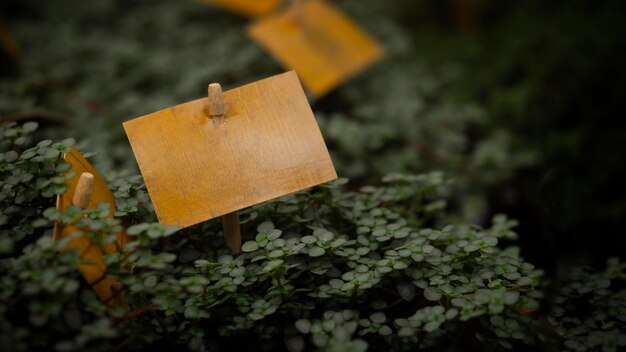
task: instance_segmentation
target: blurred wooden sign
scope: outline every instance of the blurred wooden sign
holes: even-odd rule
[[[19,45],[3,20],[0,14],[0,48],[12,59],[16,59],[20,54],[20,47]]]
[[[285,67],[296,70],[309,92],[316,98],[325,95],[339,85],[383,56],[383,48],[349,18],[324,0],[297,0],[291,8],[281,13],[259,20],[248,28],[249,35],[264,47]]]
[[[322,136],[295,72],[291,71],[243,86],[223,93],[224,104],[210,104],[206,97],[125,122],[124,127],[135,155],[159,220],[162,224],[186,227],[253,205],[331,180],[337,177]]]
[[[451,14],[452,20],[456,28],[460,32],[467,32],[475,28],[476,24],[476,20],[477,0],[454,0],[452,4],[452,10]]]
[[[107,277],[104,255],[119,252],[128,241],[124,232],[117,234],[117,240],[113,243],[101,245],[92,243],[87,237],[78,237],[70,240],[65,247],[65,250],[77,250],[81,263],[78,270],[103,302],[113,305],[123,305],[123,293],[116,287],[120,285],[116,280]],[[64,213],[71,204],[83,208],[93,208],[102,203],[109,203],[111,219],[115,211],[115,199],[106,182],[91,165],[76,149],[72,148],[64,157],[65,161],[73,165],[68,172],[75,175],[66,181],[69,188],[65,193],[57,197],[57,208]],[[54,230],[54,240],[60,240],[71,234],[81,230],[72,226],[57,223]]]
[[[283,0],[199,0],[201,1],[216,6],[218,6],[233,12],[244,16],[255,17],[265,16],[273,12],[280,4]]]

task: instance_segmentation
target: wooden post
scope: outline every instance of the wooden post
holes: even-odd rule
[[[223,230],[226,244],[230,249],[233,256],[241,254],[241,247],[242,243],[238,213],[236,211],[231,213],[223,215],[222,218]],[[221,85],[217,83],[211,83],[208,87],[209,113],[215,125],[220,125],[224,124],[225,114],[226,112]]]
[[[290,0],[290,11],[294,22],[304,30],[307,29],[304,6],[305,0]]]
[[[107,285],[110,289],[111,295],[107,298],[101,298],[103,303],[108,305],[127,307],[123,300],[123,285],[117,281],[107,277],[107,270],[98,269],[97,265],[91,264],[87,264],[82,266],[83,274],[92,288],[100,295],[107,290]],[[94,182],[95,176],[89,172],[83,172],[81,174],[72,199],[72,204],[83,209],[88,208],[90,202],[93,194]],[[102,261],[102,265],[106,265],[103,260],[102,254],[96,254],[92,249],[93,243],[89,242],[87,246],[81,249],[80,259],[97,263]],[[85,273],[91,273],[87,277]],[[90,275],[94,281],[89,279]],[[112,306],[108,307],[112,310]]]
[[[226,244],[231,250],[231,254],[234,256],[241,254],[241,248],[242,242],[240,230],[239,217],[237,211],[230,213],[222,216],[222,221],[225,239]]]
[[[75,192],[73,197],[72,204],[79,207],[83,209],[87,208],[88,204],[91,199],[93,191],[94,179],[94,175],[88,172],[83,172],[80,176]]]
[[[225,106],[223,98],[222,89],[220,83],[211,83],[208,87],[209,113],[212,119],[214,124],[219,125],[224,124]]]

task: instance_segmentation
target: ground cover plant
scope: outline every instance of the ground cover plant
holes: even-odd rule
[[[619,226],[624,202],[613,180],[619,179],[621,160],[615,146],[624,132],[605,120],[621,111],[621,55],[619,1],[506,4],[485,0],[478,15],[484,27],[458,37],[447,27],[449,3],[437,1],[335,1],[387,47],[387,59],[312,105],[340,176],[349,178],[246,209],[242,214],[244,255],[229,257],[218,220],[183,230],[159,226],[120,124],[125,120],[204,95],[208,82],[218,81],[228,88],[281,72],[282,68],[244,35],[248,21],[191,1],[58,1],[41,3],[7,0],[0,7],[23,50],[17,61],[2,57],[0,73],[0,115],[3,122],[0,129],[0,345],[9,350],[307,350],[479,350],[618,351],[626,346],[626,265],[610,255],[623,255]],[[127,308],[107,310],[80,276],[76,253],[60,251],[64,244],[52,241],[52,225],[58,221],[75,224],[92,242],[106,241],[123,226],[134,239],[125,252],[108,258],[108,271],[124,284]],[[71,146],[79,148],[106,177],[115,194],[117,211],[112,222],[105,207],[61,213],[54,210],[54,196],[66,190],[64,174],[69,167],[60,158]],[[520,223],[498,214],[503,208],[524,220]],[[580,267],[582,259],[595,267]]]
[[[543,327],[537,312],[543,300],[543,272],[521,258],[510,241],[515,239],[515,222],[499,215],[488,228],[460,223],[445,225],[445,212],[440,204],[455,186],[440,173],[416,175],[387,175],[380,186],[367,186],[356,192],[344,190],[345,179],[255,206],[243,212],[244,254],[235,258],[228,254],[217,220],[186,229],[166,228],[155,222],[141,177],[111,177],[118,210],[114,221],[108,218],[108,205],[84,210],[71,206],[64,215],[54,208],[54,196],[65,191],[64,179],[69,166],[60,158],[74,143],[73,138],[58,142],[46,140],[35,143],[29,136],[37,124],[2,124],[1,190],[2,213],[0,238],[2,282],[1,342],[13,350],[83,350],[140,349],[168,344],[170,349],[209,350],[227,348],[299,351],[314,348],[332,351],[401,350],[473,345],[485,349],[518,348],[564,343],[567,348],[602,345],[609,352],[624,344],[624,292],[612,291],[611,281],[624,282],[626,266],[614,260],[605,275],[584,273],[559,296],[552,314]],[[111,241],[124,223],[133,239],[122,253],[107,257],[108,271],[124,285],[126,306],[107,310],[77,273],[78,253],[61,251],[65,241],[53,242],[52,225],[57,221],[76,226],[75,236],[86,236],[96,243]],[[592,306],[584,329],[575,324],[580,317],[575,303],[582,299]]]

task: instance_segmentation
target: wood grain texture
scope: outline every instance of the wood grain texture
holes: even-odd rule
[[[258,17],[267,15],[274,12],[283,0],[199,0],[199,1],[223,8],[243,16],[254,17]]]
[[[225,103],[228,107],[223,125],[216,125],[211,122],[207,98],[196,100],[125,122],[124,127],[135,155],[159,220],[163,224],[185,227],[290,193],[335,179],[337,176],[323,139],[295,72],[292,71],[224,92]]]
[[[268,50],[273,57],[288,69],[296,70],[307,89],[314,97],[318,98],[326,94],[356,74],[381,58],[384,52],[383,48],[354,22],[333,6],[322,0],[301,0],[296,6],[278,14],[261,19],[248,28],[248,34]]]
[[[119,283],[114,279],[107,277],[104,255],[120,251],[129,240],[124,232],[117,234],[117,242],[102,246],[91,243],[86,237],[77,237],[68,242],[63,250],[77,250],[81,263],[77,269],[92,287],[100,299],[107,304],[116,305],[123,305],[123,294],[117,290]],[[74,204],[74,199],[77,192],[84,192],[78,189],[81,175],[90,173],[93,177],[90,181],[92,185],[91,197],[77,196],[77,202],[85,208],[92,208],[102,203],[108,203],[112,217],[115,210],[115,199],[106,182],[93,167],[76,149],[72,148],[72,150],[64,156],[65,161],[73,165],[67,174],[75,175],[66,181],[69,188],[65,193],[57,197],[57,208],[65,213],[68,206]],[[54,231],[54,240],[60,240],[79,230],[72,226],[56,223]],[[83,183],[80,188],[86,187],[84,176]]]

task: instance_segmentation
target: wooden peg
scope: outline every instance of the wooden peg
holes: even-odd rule
[[[304,26],[306,25],[305,21],[304,10],[304,1],[302,0],[291,0],[291,14],[293,17],[294,22],[299,25]]]
[[[87,208],[88,204],[91,199],[93,190],[94,180],[94,175],[88,172],[83,172],[80,176],[75,192],[73,197],[72,204],[81,208]]]
[[[222,219],[225,241],[227,245],[230,249],[233,256],[241,255],[241,249],[242,241],[240,229],[239,218],[237,211],[231,213],[223,215]]]
[[[225,107],[221,85],[218,83],[211,83],[208,87],[209,113],[212,119],[214,124],[219,125],[224,124]]]

